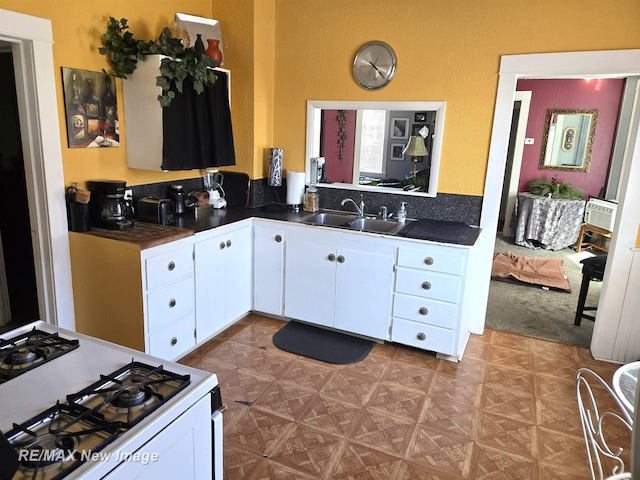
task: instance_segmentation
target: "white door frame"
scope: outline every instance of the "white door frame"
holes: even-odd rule
[[[508,196],[506,202],[504,227],[503,225],[502,233],[506,236],[513,236],[510,224],[510,220],[515,207],[515,203],[517,196],[524,146],[532,93],[531,91],[515,91],[514,102],[519,101],[521,105],[519,112],[518,122],[516,136],[514,142],[514,149],[513,153],[511,174],[509,180]]]
[[[480,226],[490,232],[496,232],[498,218],[516,83],[519,78],[578,78],[613,76],[632,76],[640,74],[640,50],[617,50],[611,51],[577,52],[503,56],[501,60],[499,79]],[[621,362],[640,356],[640,328],[633,322],[621,317],[633,253],[640,220],[640,188],[634,187],[640,177],[640,107],[636,102],[627,145],[626,160],[621,183],[620,201],[614,226],[615,235],[611,241],[609,253],[591,347],[594,358]],[[491,263],[494,245],[492,235],[481,235],[479,247],[482,258],[482,266],[477,285],[486,304],[479,307],[485,314],[478,317],[471,328],[474,333],[483,332],[490,279]]]
[[[52,26],[50,20],[0,9],[0,41],[10,42],[12,48],[25,170],[36,274],[40,319],[74,331],[75,325],[68,234],[67,227],[64,182],[53,52]]]

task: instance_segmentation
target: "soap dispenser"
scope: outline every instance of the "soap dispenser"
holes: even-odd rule
[[[406,217],[406,202],[401,202],[401,206],[397,214],[397,219],[399,223],[405,223]]]

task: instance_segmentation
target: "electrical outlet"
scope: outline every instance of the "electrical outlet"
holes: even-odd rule
[[[125,189],[124,198],[126,200],[133,200],[133,198],[132,189]]]

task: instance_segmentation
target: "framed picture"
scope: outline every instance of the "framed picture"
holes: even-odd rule
[[[390,159],[396,161],[402,161],[404,160],[404,156],[403,151],[405,147],[405,144],[401,143],[392,143],[391,146],[391,154]]]
[[[409,118],[393,118],[391,121],[391,139],[404,139],[408,138],[409,128]]]
[[[425,124],[414,123],[412,126],[412,131],[411,135],[414,136],[420,135],[420,130],[427,125]]]
[[[62,67],[63,86],[68,144],[69,148],[114,147],[119,147],[118,108],[115,87],[115,76],[103,73]]]
[[[414,122],[419,123],[425,123],[427,115],[426,112],[416,112],[414,115]]]

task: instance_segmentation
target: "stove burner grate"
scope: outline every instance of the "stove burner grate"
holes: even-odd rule
[[[100,375],[101,380],[75,394],[67,396],[67,401],[71,404],[77,404],[81,405],[107,421],[118,423],[124,428],[131,428],[190,384],[190,375],[180,375],[164,370],[162,365],[156,367],[133,361],[131,363],[108,375]]]
[[[43,475],[47,478],[62,478],[80,466],[91,454],[101,450],[121,433],[118,427],[93,416],[91,412],[77,405],[57,404],[22,424],[14,424],[13,429],[5,434],[18,459],[18,473],[25,478],[39,478]]]
[[[60,337],[58,333],[48,333],[34,328],[28,332],[9,339],[0,339],[0,383],[3,383],[28,371],[79,347],[79,339],[70,340]]]

